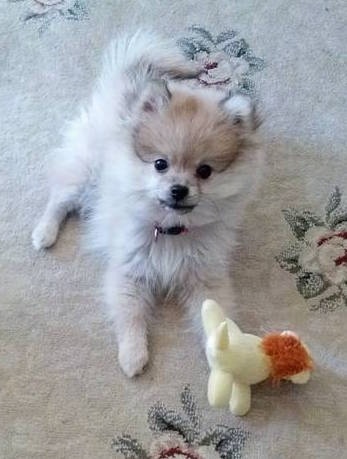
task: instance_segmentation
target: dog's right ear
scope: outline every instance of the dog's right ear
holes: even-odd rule
[[[222,100],[220,104],[223,109],[228,115],[237,129],[245,133],[253,131],[257,129],[261,123],[261,121],[257,109],[255,101],[251,98],[247,96],[240,94],[230,94]]]
[[[165,80],[160,79],[158,80],[153,80],[149,82],[141,95],[140,99],[140,110],[147,113],[155,113],[160,111],[163,107],[167,106],[171,98],[171,94],[168,88]]]

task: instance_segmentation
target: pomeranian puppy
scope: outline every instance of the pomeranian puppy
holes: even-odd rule
[[[201,304],[207,298],[213,298],[226,309],[232,301],[230,270],[232,249],[244,206],[254,187],[261,164],[261,151],[252,140],[258,123],[254,104],[250,98],[238,94],[230,95],[220,90],[194,87],[186,82],[203,71],[195,62],[186,60],[179,51],[151,33],[139,32],[132,36],[121,37],[112,42],[105,55],[103,69],[89,104],[70,125],[64,137],[63,145],[55,153],[50,175],[50,197],[45,211],[32,236],[35,249],[47,248],[55,244],[60,226],[69,212],[91,208],[89,245],[107,254],[108,266],[105,278],[105,298],[115,322],[120,366],[128,378],[141,373],[148,361],[147,326],[156,303],[169,300],[186,306],[199,324]]]

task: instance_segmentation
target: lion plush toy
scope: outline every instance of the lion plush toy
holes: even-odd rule
[[[224,312],[214,300],[206,300],[202,307],[202,317],[205,333],[207,337],[206,353],[211,371],[208,384],[208,399],[211,406],[218,407],[229,406],[232,413],[239,416],[245,415],[249,411],[251,403],[251,391],[250,386],[269,378],[276,382],[283,380],[289,380],[296,384],[304,384],[309,380],[313,366],[313,361],[307,348],[295,333],[288,331],[280,333],[272,333],[261,338],[257,336],[243,333],[235,323],[226,317]]]

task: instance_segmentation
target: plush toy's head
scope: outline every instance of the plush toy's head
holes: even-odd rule
[[[309,380],[311,372],[313,368],[313,361],[306,347],[295,333],[288,331],[280,333],[274,333],[266,335],[262,340],[262,347],[266,355],[270,358],[271,366],[271,376],[274,382],[278,382],[282,379],[288,379],[294,383],[299,384],[304,384]]]

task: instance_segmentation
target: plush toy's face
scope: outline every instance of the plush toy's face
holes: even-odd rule
[[[303,384],[307,383],[310,378],[311,374],[311,372],[307,370],[308,371],[303,371],[287,378],[284,379],[290,380],[292,383],[297,384]]]
[[[311,370],[307,369],[284,379],[290,380],[292,383],[297,384],[305,384],[309,381],[311,374]],[[285,331],[280,334],[283,336],[291,336],[299,340],[299,338],[297,334],[291,331]],[[300,345],[304,348],[307,353],[308,357],[309,355],[309,351],[308,349],[303,342],[300,341]]]
[[[265,336],[262,341],[262,347],[266,355],[270,358],[272,367],[271,371],[271,375],[274,381],[279,381],[282,379],[289,380],[296,384],[304,384],[309,380],[311,371],[313,367],[313,361],[307,348],[297,335],[293,332],[289,331],[285,331],[281,333],[273,333]]]

